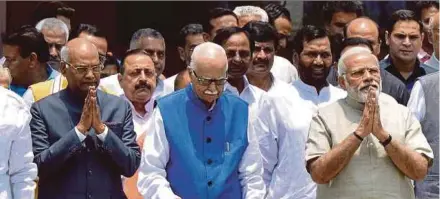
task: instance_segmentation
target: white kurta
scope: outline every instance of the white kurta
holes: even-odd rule
[[[296,80],[299,79],[297,70],[295,66],[286,59],[282,57],[278,56],[275,56],[274,59],[273,65],[271,69],[271,73],[277,78],[282,81],[287,83],[291,83]]]
[[[0,87],[0,143],[0,199],[33,199],[36,186],[34,181],[37,177],[37,166],[33,162],[33,157],[31,135],[29,124],[31,118],[28,107],[22,99],[17,95],[10,91]]]
[[[305,135],[307,134],[311,118],[311,113],[301,101],[298,92],[290,85],[276,79],[268,92],[268,97],[271,105],[269,109],[262,110],[263,114],[259,116],[260,121],[254,124],[256,133],[264,135],[260,139],[260,150],[262,154],[264,166],[264,177],[268,190],[267,199],[315,199],[316,186],[306,170],[305,161]]]
[[[172,76],[164,80],[163,79],[164,85],[166,88],[170,88],[168,89],[172,91],[170,92],[174,92],[175,88],[174,86],[175,84],[175,80],[178,74],[176,74]]]
[[[411,92],[411,95],[407,106],[410,110],[415,116],[419,121],[422,121],[424,119],[426,111],[425,96],[421,83],[419,81],[415,82],[415,83]]]
[[[141,164],[139,170],[138,187],[139,191],[144,198],[153,199],[174,199],[176,196],[170,187],[170,183],[166,180],[166,166],[169,160],[170,151],[161,114],[159,109],[154,109],[152,117],[148,122],[151,132],[146,135],[142,152]],[[243,198],[264,198],[265,193],[265,186],[261,176],[262,176],[263,171],[260,153],[257,143],[256,137],[254,134],[252,126],[248,126],[248,146],[245,151],[239,165],[238,169],[240,182],[242,189]]]

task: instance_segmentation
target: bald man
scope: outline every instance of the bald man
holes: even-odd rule
[[[361,17],[350,21],[344,29],[344,38],[362,38],[367,40],[371,43],[372,49],[373,54],[377,57],[379,56],[380,52],[381,41],[379,35],[379,30],[378,26],[375,22],[370,19],[366,17]],[[380,72],[382,84],[382,92],[383,92],[391,96],[399,103],[406,106],[410,95],[406,88],[405,84],[393,75],[386,70],[380,69]],[[337,81],[337,73],[335,69],[334,71],[330,73],[334,78],[327,78]],[[345,46],[346,48],[350,46]]]
[[[39,175],[39,185],[38,198],[76,198],[80,199],[101,198],[125,198],[121,183],[121,175],[129,177],[134,174],[139,165],[140,159],[140,150],[135,140],[136,135],[133,129],[132,112],[129,104],[121,98],[106,94],[96,89],[99,82],[102,65],[99,60],[98,50],[94,45],[85,39],[79,38],[70,41],[61,51],[61,65],[60,70],[68,82],[67,88],[40,100],[32,105],[31,111],[32,119],[30,123],[32,137],[33,151],[35,155],[34,162],[38,165]]]
[[[429,67],[437,71],[439,70],[439,57],[440,52],[439,47],[439,39],[440,35],[439,30],[440,29],[439,24],[439,13],[436,13],[431,19],[429,26],[429,41],[433,46],[434,52],[431,57],[425,64]]]
[[[140,168],[138,187],[144,198],[168,199],[185,198],[265,198],[265,187],[262,177],[263,170],[262,162],[253,130],[248,121],[248,105],[241,99],[228,93],[223,93],[223,89],[227,79],[227,65],[228,61],[225,52],[221,46],[210,42],[206,42],[197,46],[193,52],[189,69],[192,84],[183,89],[157,100],[157,107],[154,111],[150,128],[152,131],[146,135],[142,152],[142,162]]]

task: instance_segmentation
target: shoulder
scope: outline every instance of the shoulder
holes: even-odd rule
[[[292,66],[293,68],[293,64],[291,62],[286,59],[282,57],[278,56],[275,55],[274,60],[274,64],[286,66]]]
[[[333,117],[331,118],[336,119],[338,118],[334,118],[335,112],[336,112],[343,109],[343,105],[345,100],[345,98],[343,98],[336,100],[336,101],[329,104],[325,106],[319,107],[317,112],[317,116],[318,115],[322,117],[327,117],[325,116]]]
[[[347,92],[341,88],[334,86],[330,84],[329,83],[329,88],[330,94],[339,99],[340,98],[345,98],[347,96]]]
[[[426,75],[419,78],[420,81],[436,81],[434,80],[438,81],[439,77],[439,72],[433,72],[435,73],[431,73]]]
[[[221,94],[221,98],[222,98],[228,101],[239,105],[248,106],[248,103],[242,99],[235,95],[228,92],[223,92],[222,96]]]
[[[24,101],[20,96],[13,92],[2,87],[0,87],[0,101],[1,107],[0,109],[3,110],[6,108],[11,107],[19,109],[26,109],[27,107],[26,103]]]

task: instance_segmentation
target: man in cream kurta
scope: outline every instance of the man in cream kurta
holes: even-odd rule
[[[308,169],[312,176],[313,180],[319,184],[317,190],[317,199],[357,199],[370,198],[379,199],[388,198],[411,199],[415,198],[411,179],[419,180],[424,178],[433,156],[431,149],[422,133],[420,125],[409,109],[397,103],[392,97],[380,92],[380,76],[377,59],[364,47],[355,47],[345,52],[338,64],[340,85],[347,91],[347,97],[318,110],[318,115],[313,118],[310,127],[308,140],[306,146],[306,157]]]

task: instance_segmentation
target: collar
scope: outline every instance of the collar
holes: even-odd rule
[[[362,112],[364,108],[364,103],[359,102],[352,97],[347,93],[347,96],[344,101],[345,101],[348,106],[354,109]]]
[[[150,99],[145,105],[144,108],[146,112],[145,115],[142,115],[136,111],[134,106],[130,100],[124,95],[126,94],[121,94],[120,97],[124,99],[128,102],[129,102],[131,108],[134,113],[138,116],[142,118],[144,118],[149,115],[153,111],[154,107],[154,104],[155,100],[152,96]]]
[[[152,97],[153,99],[157,99],[161,97],[162,97],[162,96],[164,92],[164,84],[163,80],[162,80],[158,78],[156,88],[154,92],[153,93]]]
[[[218,99],[215,101],[214,102],[212,106],[207,110],[206,106],[202,101],[197,95],[196,92],[195,92],[192,84],[189,84],[188,86],[184,88],[186,93],[190,100],[192,102],[203,111],[214,112],[218,109],[216,105],[217,105],[217,101]],[[221,95],[219,98],[220,98],[223,96]]]
[[[430,59],[425,63],[426,67],[427,67],[436,71],[440,70],[439,69],[439,60],[434,56],[436,55],[432,55]]]
[[[311,93],[317,96],[318,96],[323,93],[327,91],[325,90],[329,90],[332,85],[328,83],[326,84],[328,85],[322,88],[320,93],[318,95],[318,93],[315,87],[307,84],[305,83],[299,78],[296,82],[295,84],[297,84],[301,89],[307,91],[305,92]]]
[[[242,93],[245,93],[246,90],[250,88],[249,87],[250,84],[245,74],[243,77],[244,84],[244,88],[242,92],[240,93],[239,94],[238,89],[227,82],[226,83],[224,87],[224,91],[229,91],[237,95],[237,96],[241,96]]]
[[[420,66],[425,65],[423,64],[417,59],[416,60],[412,74],[406,79],[403,77],[394,65],[392,59],[390,55],[389,57],[385,59],[380,62],[381,68],[383,68],[392,74],[403,82],[404,82],[408,89],[412,88],[412,84],[416,81],[417,78],[426,74],[426,73],[425,69]]]

